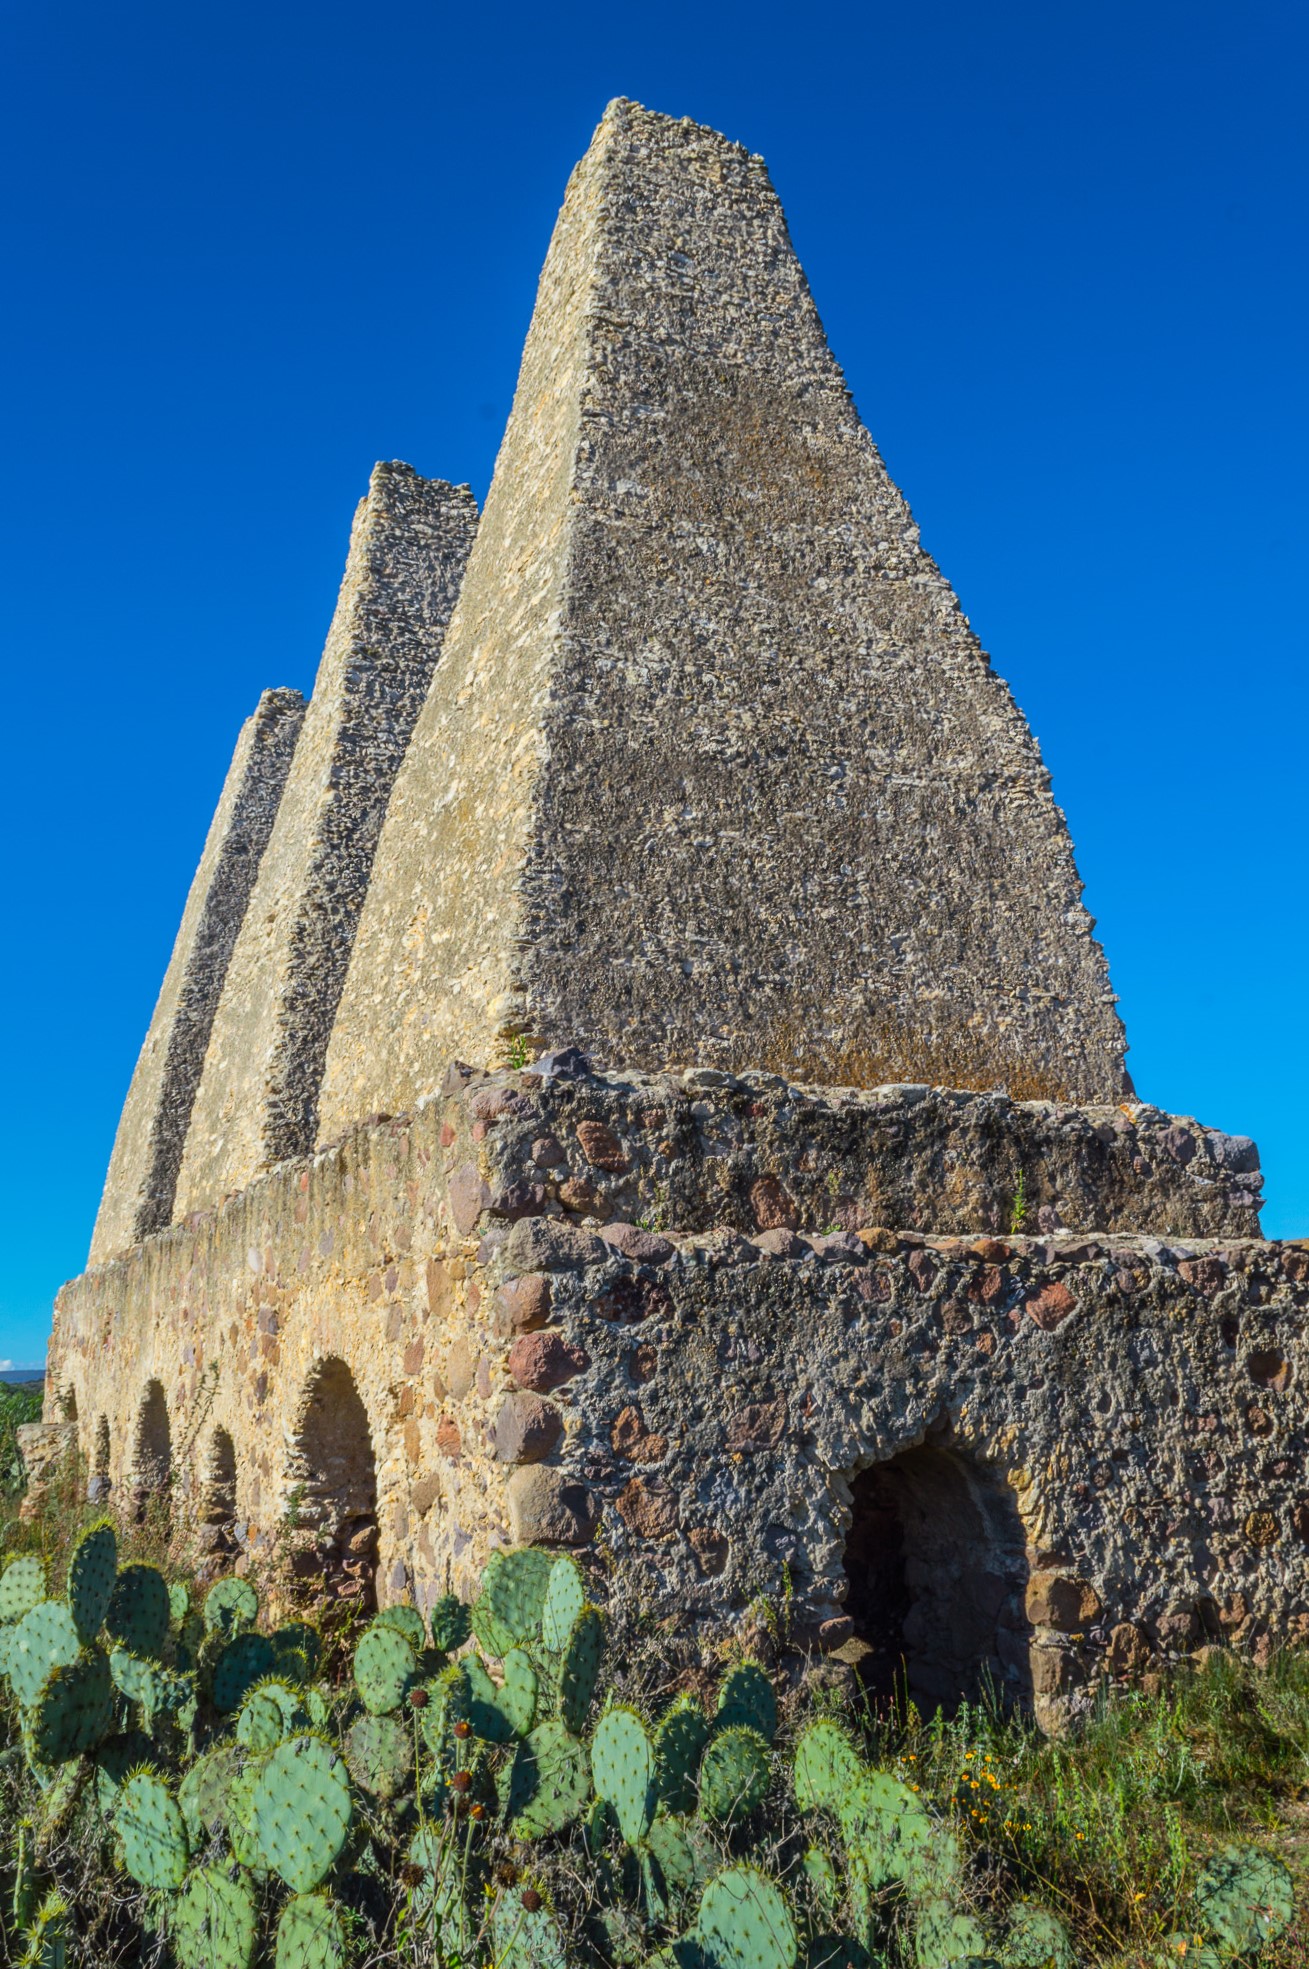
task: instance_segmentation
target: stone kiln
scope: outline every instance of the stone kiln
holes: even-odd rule
[[[1303,1415],[1309,1249],[1260,1242],[1254,1145],[1137,1103],[1106,972],[1038,750],[891,485],[829,353],[763,165],[713,132],[614,103],[570,185],[543,276],[513,411],[481,523],[467,491],[380,465],[356,521],[344,586],[312,700],[270,692],[241,738],[124,1111],[86,1274],[60,1293],[49,1362],[49,1427],[76,1431],[97,1489],[134,1499],[168,1488],[222,1563],[283,1551],[301,1576],[384,1598],[468,1585],[491,1545],[519,1538],[591,1547],[668,1618],[707,1639],[745,1618],[760,1595],[789,1599],[799,1634],[824,1647],[855,1633],[865,1676],[948,1702],[990,1683],[1054,1721],[1096,1680],[1212,1638],[1259,1646],[1309,1627],[1309,1505]]]

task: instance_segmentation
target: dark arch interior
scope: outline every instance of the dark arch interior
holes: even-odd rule
[[[171,1432],[166,1401],[162,1385],[153,1379],[147,1385],[138,1414],[132,1461],[132,1486],[139,1513],[144,1511],[152,1499],[166,1498],[172,1470]]]
[[[853,1518],[846,1545],[847,1611],[855,1623],[861,1680],[876,1703],[907,1696],[926,1714],[955,1712],[962,1701],[993,1701],[1005,1709],[1029,1707],[1031,1694],[1024,1598],[1028,1572],[1024,1531],[1009,1487],[952,1449],[924,1443],[862,1472],[852,1482]]]
[[[236,1526],[237,1497],[236,1492],[237,1471],[235,1449],[231,1435],[225,1428],[215,1428],[211,1438],[203,1482],[200,1513],[201,1525],[200,1543],[203,1550],[217,1558],[237,1551]]]
[[[75,1388],[70,1384],[64,1391],[60,1399],[60,1405],[61,1419],[65,1421],[78,1421],[78,1409]]]
[[[303,1583],[328,1592],[332,1597],[371,1609],[374,1605],[377,1537],[375,1460],[367,1414],[348,1366],[338,1358],[329,1358],[316,1369],[306,1391],[292,1459],[293,1521],[312,1536],[312,1542],[302,1543],[293,1563]]]

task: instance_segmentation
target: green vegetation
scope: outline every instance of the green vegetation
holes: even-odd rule
[[[16,1429],[21,1425],[41,1421],[43,1405],[43,1391],[39,1384],[0,1384],[0,1490],[12,1494],[21,1489],[23,1475],[17,1449]]]
[[[1218,1654],[1155,1694],[1115,1698],[1069,1743],[1046,1742],[1021,1723],[967,1708],[953,1719],[873,1719],[836,1688],[783,1688],[759,1661],[732,1658],[680,1690],[669,1681],[647,1623],[629,1610],[592,1605],[596,1583],[573,1558],[530,1549],[493,1554],[471,1607],[447,1594],[429,1614],[401,1605],[335,1634],[300,1618],[268,1623],[250,1581],[226,1577],[202,1593],[120,1548],[117,1528],[101,1520],[52,1558],[37,1539],[0,1571],[0,1668],[4,1689],[0,1798],[10,1855],[1,1906],[11,1963],[178,1965],[178,1969],[314,1969],[381,1964],[611,1969],[951,1969],[1250,1963],[1281,1969],[1303,1962],[1291,1873],[1275,1849],[1309,1783],[1309,1659],[1285,1654],[1262,1670]]]

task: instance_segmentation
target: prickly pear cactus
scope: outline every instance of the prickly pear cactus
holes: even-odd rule
[[[356,1687],[367,1709],[374,1715],[390,1714],[399,1709],[410,1691],[420,1679],[420,1666],[415,1651],[402,1634],[393,1627],[373,1623],[361,1638],[354,1653],[353,1670]]]
[[[203,1611],[203,1621],[206,1632],[230,1639],[240,1632],[253,1626],[258,1616],[258,1596],[255,1588],[247,1579],[228,1575],[214,1583],[206,1596]]]
[[[31,1741],[39,1762],[48,1765],[60,1764],[88,1753],[109,1734],[113,1724],[113,1685],[106,1656],[100,1649],[86,1650],[72,1663],[54,1668],[41,1688],[30,1718]]]
[[[979,1923],[970,1916],[958,1913],[948,1899],[929,1900],[919,1908],[914,1932],[913,1955],[919,1969],[947,1969],[975,1958],[987,1958],[989,1953],[985,1934]]]
[[[657,1799],[654,1781],[654,1757],[651,1742],[639,1714],[622,1704],[607,1711],[596,1726],[591,1745],[592,1777],[596,1793],[613,1806],[622,1836],[629,1846],[636,1846],[643,1840],[653,1820]]]
[[[743,1726],[735,1726],[715,1735],[707,1747],[701,1762],[699,1781],[700,1805],[706,1816],[716,1821],[741,1820],[758,1808],[766,1795],[769,1776],[769,1746],[758,1733]]]
[[[416,1654],[421,1653],[426,1644],[426,1631],[422,1617],[414,1606],[406,1604],[396,1604],[381,1610],[375,1617],[374,1625],[391,1627],[404,1636]]]
[[[227,1823],[230,1790],[241,1767],[241,1752],[232,1743],[219,1743],[192,1764],[180,1781],[176,1795],[193,1849],[200,1848]]]
[[[677,1814],[661,1814],[654,1819],[647,1836],[647,1848],[662,1877],[665,1894],[671,1896],[683,1894],[704,1885],[721,1864],[721,1856],[716,1845],[698,1820]]]
[[[41,1601],[27,1610],[20,1618],[10,1638],[8,1668],[11,1687],[18,1702],[28,1709],[35,1704],[42,1686],[55,1668],[69,1666],[78,1659],[83,1644],[71,1614],[63,1601]]]
[[[683,1814],[695,1811],[698,1799],[698,1776],[701,1759],[712,1729],[699,1702],[689,1693],[676,1698],[659,1722],[654,1737],[656,1782],[661,1802],[669,1812]]]
[[[268,1637],[254,1630],[243,1630],[218,1648],[210,1664],[210,1695],[215,1709],[226,1714],[238,1710],[250,1690],[270,1675],[274,1665],[274,1652]]]
[[[771,1744],[777,1728],[777,1703],[772,1685],[760,1664],[750,1659],[732,1666],[723,1677],[717,1700],[716,1726],[719,1730],[747,1726]]]
[[[286,1903],[278,1922],[273,1969],[342,1969],[347,1959],[347,1946],[341,1911],[327,1893],[298,1894]]]
[[[1256,1848],[1232,1846],[1214,1855],[1201,1871],[1193,1894],[1205,1933],[1235,1955],[1245,1955],[1263,1947],[1286,1930],[1295,1912],[1293,1884],[1288,1869],[1277,1860]]]
[[[32,1821],[25,1819],[18,1824],[14,1841],[14,1877],[10,1905],[10,1913],[14,1928],[19,1929],[27,1927],[34,1912],[36,1895],[35,1836]]]
[[[823,1920],[830,1919],[836,1908],[840,1891],[835,1867],[829,1855],[822,1847],[811,1845],[803,1853],[801,1864],[806,1886],[814,1908]]]
[[[443,1653],[452,1652],[466,1642],[471,1632],[470,1609],[457,1595],[450,1593],[439,1597],[431,1607],[429,1618],[432,1646]]]
[[[569,1729],[576,1733],[582,1730],[595,1692],[603,1654],[605,1627],[603,1615],[596,1607],[583,1606],[565,1638],[560,1654],[557,1682],[557,1701],[559,1713]]]
[[[395,1717],[366,1715],[356,1719],[345,1737],[343,1746],[346,1762],[352,1776],[359,1787],[384,1803],[389,1803],[411,1784],[415,1777],[415,1760],[413,1740],[408,1729]]]
[[[558,1718],[548,1719],[528,1735],[516,1760],[506,1809],[510,1830],[515,1838],[530,1839],[560,1832],[583,1813],[590,1797],[591,1775],[586,1747]]]
[[[705,1886],[696,1927],[696,1938],[716,1969],[792,1969],[798,1949],[795,1925],[781,1889],[757,1868],[742,1865],[725,1867]]]
[[[353,1811],[346,1767],[331,1746],[319,1737],[307,1734],[289,1740],[269,1755],[250,1793],[249,1825],[253,1841],[265,1865],[297,1893],[308,1893],[321,1884],[344,1851]]]
[[[862,1761],[850,1737],[836,1722],[821,1720],[811,1724],[802,1732],[795,1749],[793,1778],[796,1803],[802,1811],[824,1809],[835,1814],[848,1790],[864,1770]]]
[[[67,1572],[66,1596],[73,1619],[83,1640],[88,1643],[94,1641],[104,1623],[117,1579],[117,1541],[114,1528],[107,1520],[88,1527],[80,1533],[72,1549]]]
[[[568,1969],[564,1940],[549,1904],[540,1889],[522,1881],[501,1892],[492,1910],[491,1935],[497,1969]]]
[[[296,1621],[281,1625],[269,1637],[275,1656],[275,1672],[285,1680],[307,1684],[317,1670],[321,1654],[322,1642],[318,1630],[308,1622]]]
[[[256,1934],[256,1906],[249,1879],[239,1867],[216,1865],[198,1867],[189,1877],[175,1905],[172,1919],[173,1939],[181,1969],[248,1969],[254,1958]]]
[[[512,1648],[539,1637],[543,1609],[555,1556],[531,1547],[493,1554],[483,1574],[482,1589],[471,1611],[472,1630],[487,1653],[501,1658]]]
[[[585,1579],[575,1560],[566,1554],[556,1559],[550,1569],[541,1617],[541,1636],[544,1646],[553,1653],[563,1650],[587,1601]]]
[[[186,1873],[190,1847],[185,1822],[177,1802],[162,1779],[150,1771],[140,1771],[129,1776],[120,1788],[113,1821],[121,1845],[124,1865],[140,1885],[148,1889],[174,1891],[181,1887]]]
[[[119,1570],[103,1623],[109,1637],[137,1655],[157,1658],[162,1653],[170,1628],[170,1609],[167,1583],[156,1567],[143,1564],[132,1564]]]
[[[276,1748],[292,1730],[308,1728],[308,1716],[300,1709],[297,1722],[289,1728],[281,1705],[274,1696],[269,1682],[260,1682],[249,1690],[242,1701],[235,1728],[237,1742],[253,1750],[270,1751]]]
[[[57,1890],[51,1890],[44,1900],[28,1933],[25,1950],[20,1960],[20,1969],[66,1969],[67,1906]]]
[[[15,1622],[46,1597],[45,1571],[41,1559],[33,1555],[25,1554],[8,1558],[0,1575],[0,1623]]]
[[[1012,1910],[1002,1952],[1005,1969],[1077,1969],[1077,1951],[1065,1927],[1053,1913],[1038,1904],[1021,1900]],[[1192,1955],[1188,1954],[1186,1960],[1191,1969]]]
[[[108,1658],[113,1685],[130,1701],[138,1703],[147,1719],[165,1710],[179,1708],[193,1689],[190,1678],[177,1675],[165,1668],[156,1660],[135,1655],[125,1648],[115,1647]]]

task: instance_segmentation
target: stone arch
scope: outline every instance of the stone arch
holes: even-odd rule
[[[172,1440],[167,1403],[162,1384],[155,1378],[147,1383],[138,1409],[132,1447],[131,1479],[133,1499],[138,1516],[142,1516],[152,1501],[163,1500],[166,1504],[172,1479]]]
[[[202,1474],[199,1504],[200,1533],[198,1542],[203,1552],[215,1556],[229,1555],[237,1550],[237,1465],[233,1437],[226,1428],[217,1425],[212,1432]]]
[[[850,1479],[852,1516],[845,1549],[846,1613],[853,1619],[860,1677],[874,1701],[908,1696],[925,1714],[953,1713],[963,1701],[992,1701],[1002,1708],[1029,1710],[1032,1698],[1028,1627],[1024,1605],[1028,1571],[1025,1531],[1011,1490],[996,1473],[955,1445],[930,1438],[862,1469]]]
[[[292,1567],[304,1587],[370,1609],[374,1606],[377,1551],[377,1490],[375,1454],[368,1415],[349,1366],[340,1357],[329,1356],[317,1364],[308,1379],[298,1413],[288,1471],[287,1515],[293,1528]]]
[[[65,1422],[77,1422],[79,1418],[76,1391],[73,1384],[69,1383],[58,1397],[59,1419]]]

